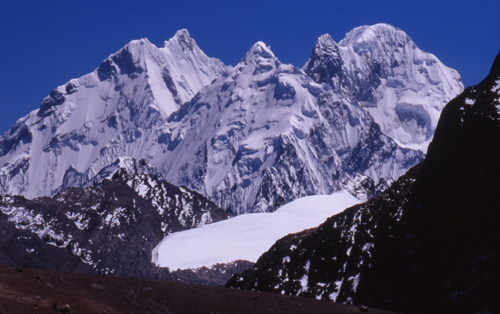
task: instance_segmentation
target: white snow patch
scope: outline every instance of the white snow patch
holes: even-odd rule
[[[303,274],[305,275],[300,279],[301,287],[301,291],[299,293],[303,291],[306,291],[308,287],[308,276],[307,274]]]
[[[322,223],[325,219],[342,211],[346,208],[356,204],[360,201],[345,191],[329,195],[321,195],[304,197],[289,203],[280,208],[275,213],[257,213],[241,215],[231,219],[203,226],[203,227],[175,233],[167,236],[162,241],[153,251],[153,262],[161,267],[167,267],[171,270],[194,268],[205,266],[209,267],[218,263],[228,263],[240,259],[254,262],[279,239],[288,234],[297,232],[317,226]]]
[[[490,91],[494,92],[498,92],[500,95],[500,80],[496,80],[495,83],[496,85],[492,87],[492,90]]]
[[[348,282],[349,280],[352,284],[352,288],[353,292],[356,292],[357,290],[357,286],[358,288],[360,274],[359,273],[356,275],[348,278]]]
[[[147,196],[147,192],[148,193],[150,188],[146,185],[145,184],[141,184],[136,187],[137,194],[138,193],[141,197],[145,198],[143,197]]]
[[[86,216],[78,213],[67,212],[65,215],[70,220],[72,220],[76,227],[80,230],[84,230],[88,228],[88,224],[90,220],[90,217],[84,217]]]
[[[473,105],[475,102],[475,100],[468,98],[466,98],[465,103],[467,105]]]
[[[103,218],[103,223],[111,228],[117,227],[120,226],[120,218],[123,218],[128,220],[128,218],[125,212],[127,208],[119,207],[113,210],[113,211],[106,214],[106,217]]]
[[[335,302],[337,298],[341,288],[343,281],[343,277],[341,280],[335,281],[335,287],[336,291],[332,292],[329,296],[330,300],[334,301]]]
[[[310,261],[307,261],[304,267],[305,272],[308,273],[309,271],[310,265]]]

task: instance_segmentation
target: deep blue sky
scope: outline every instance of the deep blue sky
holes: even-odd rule
[[[488,72],[489,68],[500,48],[500,0],[477,1],[424,0],[416,1],[350,0],[339,1],[325,0],[296,1],[292,0],[258,0],[246,1],[224,0],[191,1],[145,0],[31,0],[2,0],[0,4],[0,45],[2,68],[0,79],[0,133],[6,131],[20,117],[39,107],[41,99],[57,86],[94,70],[106,57],[134,39],[145,37],[160,46],[179,29],[187,28],[203,50],[210,56],[219,58],[227,64],[235,65],[254,42],[261,40],[267,43],[281,61],[299,66],[305,63],[318,36],[327,32],[338,42],[346,33],[357,26],[383,22],[399,27],[409,34],[420,48],[434,54],[448,66],[458,70],[466,86],[478,83]]]

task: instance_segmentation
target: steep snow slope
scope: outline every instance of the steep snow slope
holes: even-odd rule
[[[463,87],[460,77],[456,71],[445,66],[432,54],[422,51],[404,31],[387,24],[378,24],[370,26],[361,26],[348,33],[337,45],[327,33],[319,38],[304,69],[317,83],[323,83],[332,86],[336,92],[344,95],[368,111],[382,130],[400,145],[425,152],[435,130],[440,113],[446,103],[462,91]]]
[[[327,218],[359,202],[359,201],[345,190],[331,195],[322,195],[303,197],[283,206],[273,213],[257,213],[241,215],[231,219],[215,223],[198,228],[169,235],[154,249],[152,254],[154,263],[161,267],[167,267],[171,270],[193,268],[205,266],[209,267],[218,263],[227,263],[237,260],[246,260],[255,262],[262,253],[269,249],[274,242],[283,236],[317,226]]]
[[[238,212],[267,211],[302,196],[316,194],[329,194],[348,186],[360,194],[369,195],[378,191],[377,186],[397,178],[412,165],[421,160],[423,154],[399,147],[388,137],[383,134],[367,112],[331,90],[316,83],[300,69],[281,63],[265,43],[257,42],[237,65],[204,89],[188,103],[170,117],[159,138],[169,149],[153,160],[170,181],[178,185],[186,185],[206,195],[221,206]]]
[[[108,58],[93,72],[59,87],[43,100],[40,108],[19,120],[13,128],[4,134],[0,140],[0,179],[3,193],[20,194],[30,197],[52,194],[61,184],[65,171],[71,167],[80,172],[86,172],[90,166],[94,174],[121,156],[142,158],[147,156],[147,148],[157,138],[151,138],[155,126],[179,108],[182,103],[192,98],[197,91],[224,72],[226,67],[218,60],[209,58],[201,51],[186,30],[181,30],[161,48],[157,48],[146,39],[132,41],[119,51]]]

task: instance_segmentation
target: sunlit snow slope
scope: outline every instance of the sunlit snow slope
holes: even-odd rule
[[[246,260],[255,262],[261,254],[269,249],[275,241],[288,234],[298,232],[318,225],[328,218],[359,202],[360,201],[345,191],[329,195],[321,195],[304,197],[283,206],[273,213],[257,213],[241,215],[231,219],[204,226],[200,228],[175,233],[168,236],[153,250],[153,262],[162,267],[167,267],[171,270],[193,268],[213,265],[219,263],[227,263],[237,260]]]
[[[383,133],[368,112],[342,94],[338,94],[327,85],[318,84],[301,69],[280,62],[268,45],[257,41],[239,63],[201,91],[178,111],[172,114],[159,137],[167,149],[154,163],[174,185],[185,185],[206,195],[220,206],[238,213],[271,211],[283,204],[307,195],[328,194],[345,189],[356,192],[356,196],[380,193],[379,186],[396,179],[412,166],[423,159],[423,153],[398,146],[393,139]],[[358,186],[351,189],[346,182]]]
[[[338,44],[327,34],[320,36],[304,69],[316,82],[329,85],[339,94],[343,94],[369,112],[384,133],[391,137],[401,146],[426,152],[437,124],[440,113],[446,103],[460,93],[464,89],[458,72],[447,67],[435,56],[418,48],[414,41],[402,30],[387,24],[377,24],[369,26],[359,26],[348,33]]]
[[[81,172],[89,171],[94,175],[119,157],[150,158],[148,149],[156,140],[154,129],[184,103],[189,100],[202,88],[225,71],[226,66],[218,60],[206,56],[186,30],[180,30],[159,49],[146,39],[134,40],[108,58],[93,72],[58,87],[43,99],[40,108],[18,120],[14,126],[0,138],[0,187],[2,193],[23,195],[30,198],[51,195],[62,183],[66,171],[71,168]]]

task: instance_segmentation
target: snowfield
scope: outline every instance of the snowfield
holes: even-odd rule
[[[162,241],[153,251],[153,262],[160,267],[167,267],[171,270],[205,267],[209,267],[219,263],[228,263],[239,259],[254,262],[279,239],[288,234],[297,232],[317,226],[327,218],[340,212],[347,208],[361,202],[345,190],[331,195],[323,195],[309,196],[298,199],[283,206],[273,213],[255,213],[241,215],[231,219],[204,226],[199,228],[175,233],[167,236]]]

